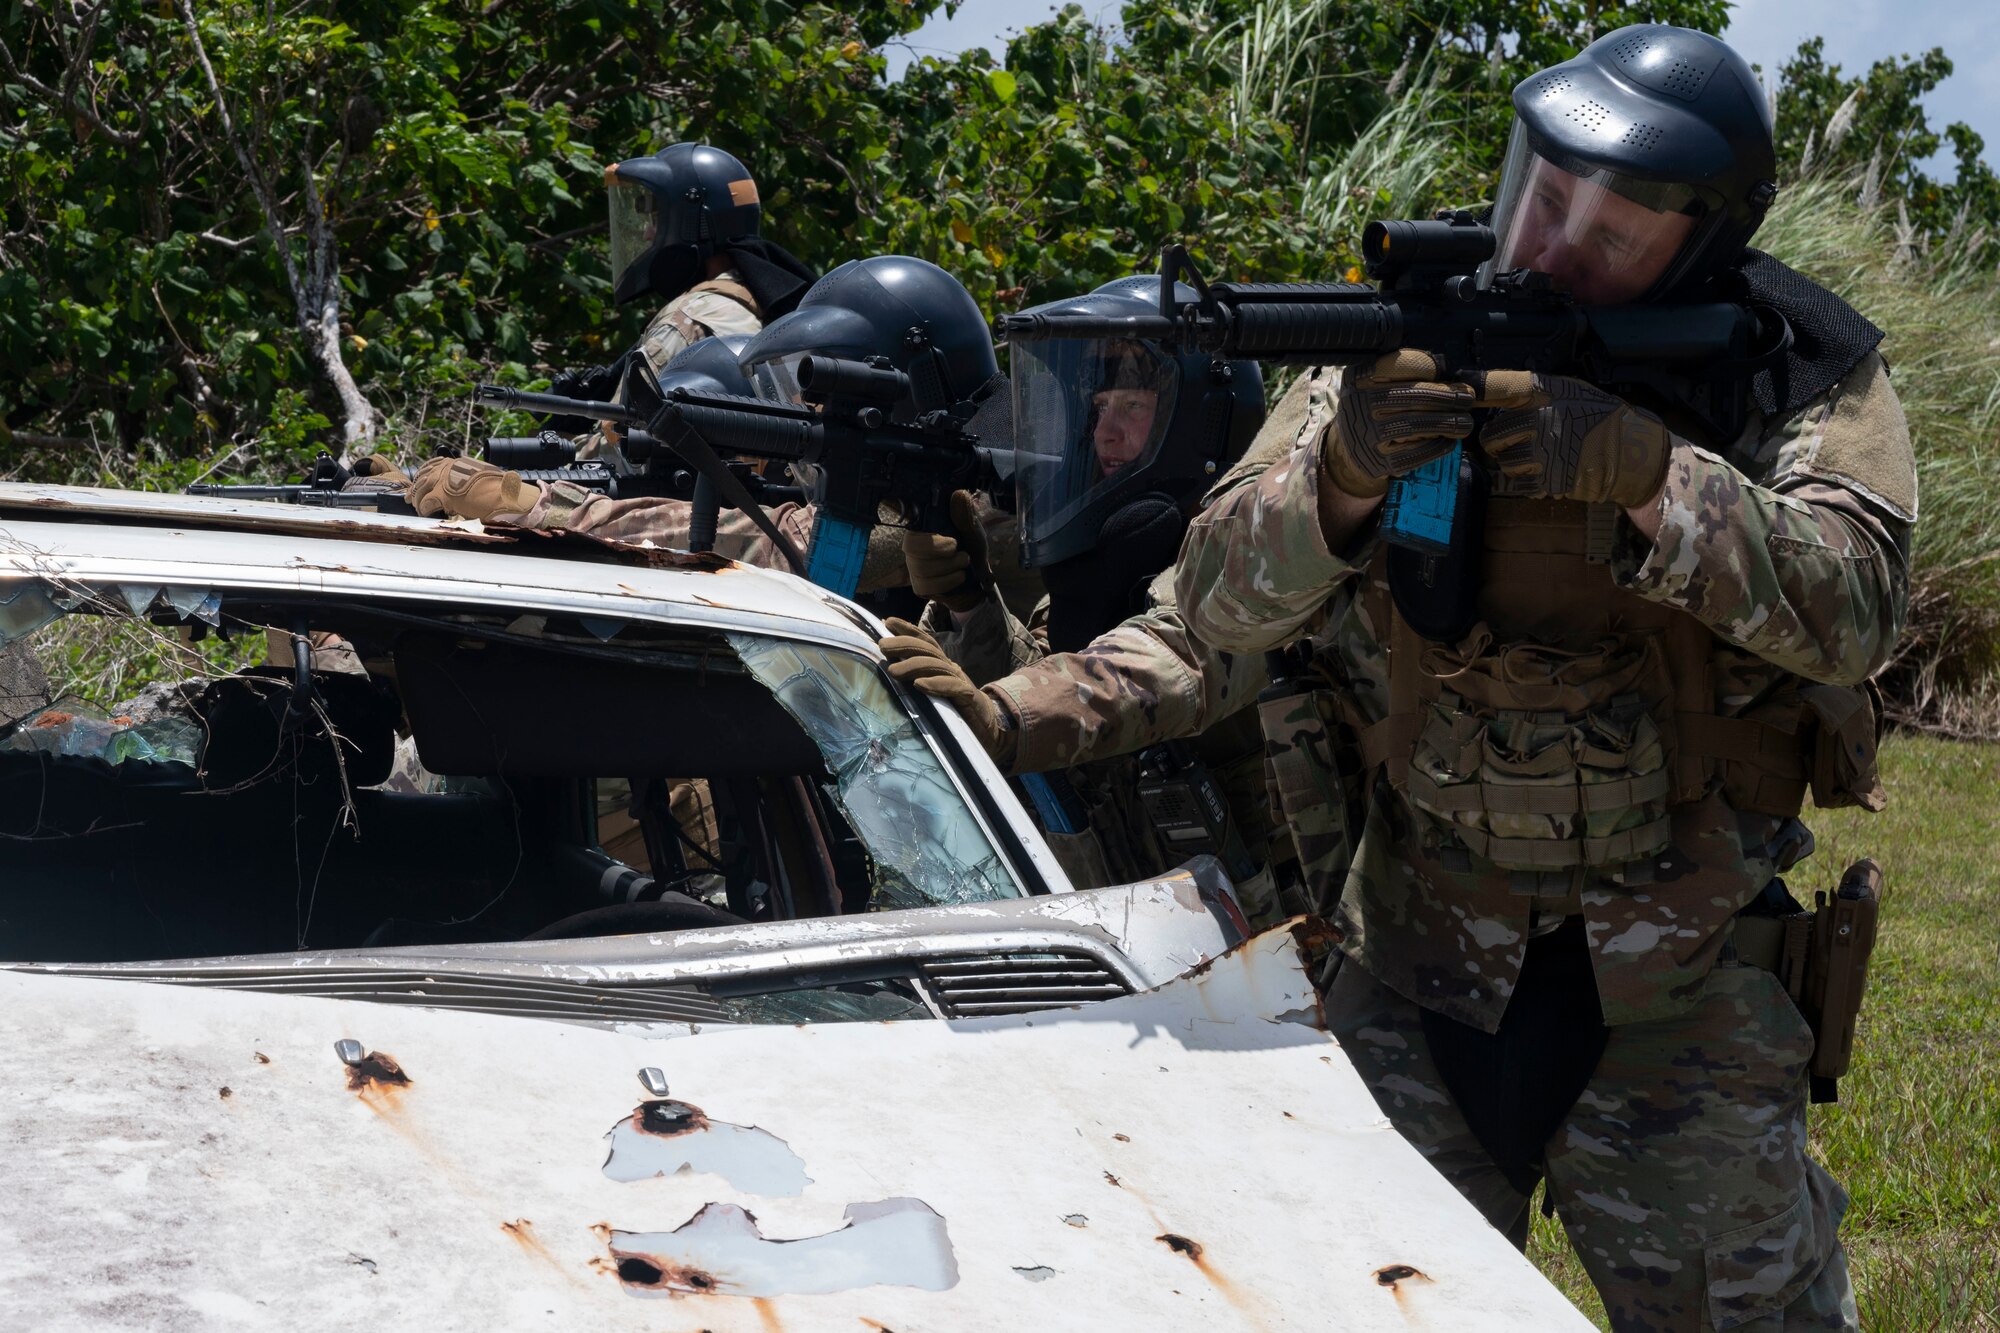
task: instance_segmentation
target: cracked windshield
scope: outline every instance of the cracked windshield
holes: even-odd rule
[[[567,940],[875,912],[1016,897],[1021,892],[944,766],[871,663],[851,653],[746,633],[713,634],[614,621],[364,602],[287,603],[282,597],[164,584],[83,585],[50,576],[0,585],[0,881],[5,881],[7,958],[99,962],[312,950]],[[928,1016],[907,982],[875,980],[758,994],[755,987],[718,988],[706,1016],[755,1022]],[[97,904],[89,914],[68,910],[79,892]]]

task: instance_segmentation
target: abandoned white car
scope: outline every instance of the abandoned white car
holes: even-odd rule
[[[1225,878],[1206,860],[1158,882],[1073,894],[1022,809],[958,721],[889,680],[866,613],[799,580],[702,557],[410,519],[250,502],[0,485],[0,660],[16,663],[0,736],[0,1037],[12,1068],[0,1115],[0,1322],[7,1327],[569,1329],[1556,1329],[1589,1325],[1392,1132],[1318,1019],[1303,921],[1248,939]],[[35,653],[56,690],[116,633],[157,680],[113,709],[42,695]]]

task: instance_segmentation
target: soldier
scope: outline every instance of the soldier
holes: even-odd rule
[[[911,532],[904,545],[913,590],[931,599],[920,626],[894,619],[882,646],[894,674],[956,705],[1004,771],[1021,776],[1051,847],[1077,887],[1097,887],[1159,875],[1203,851],[1222,857],[1248,913],[1261,923],[1280,917],[1278,878],[1263,778],[1262,741],[1247,706],[1261,683],[1259,660],[1208,653],[1188,639],[1162,580],[1205,487],[1240,458],[1265,416],[1258,366],[1177,352],[1144,339],[1058,339],[1015,348],[1016,481],[1024,562],[1040,569],[1049,593],[1025,626],[990,593],[989,557],[969,521],[959,540]],[[1135,277],[1042,309],[1045,314],[1145,316],[1157,312],[1155,280]]]
[[[1746,246],[1776,192],[1770,110],[1747,63],[1716,38],[1679,28],[1625,27],[1521,85],[1494,218],[1500,270],[1528,266],[1597,304],[1704,296],[1782,311],[1795,341],[1762,369],[1747,366],[1748,425],[1723,435],[1667,394],[1634,403],[1575,378],[1503,371],[1444,380],[1433,358],[1407,351],[1342,375],[1320,372],[1300,448],[1195,519],[1175,577],[1181,609],[1194,633],[1223,650],[1252,653],[1292,642],[1316,691],[1299,694],[1292,734],[1329,789],[1352,779],[1309,860],[1340,887],[1336,923],[1348,961],[1325,999],[1330,1023],[1393,1123],[1496,1225],[1524,1237],[1530,1193],[1541,1179],[1617,1329],[1853,1328],[1857,1317],[1837,1229],[1847,1196],[1805,1150],[1810,1029],[1765,958],[1743,956],[1736,917],[1785,892],[1776,877],[1811,849],[1796,815],[1809,781],[1817,804],[1882,805],[1872,752],[1879,715],[1862,683],[1885,662],[1903,624],[1916,490],[1910,440],[1871,325],[1834,296]],[[1413,629],[1374,528],[1386,482],[1474,437],[1493,470],[1475,629],[1457,642],[1427,642]],[[1342,749],[1356,757],[1348,774],[1324,771]]]
[[[922,330],[951,395],[973,406],[970,429],[1003,449],[1011,445],[1011,406],[983,314],[962,284],[934,264],[901,256],[879,256],[844,264],[819,281],[791,313],[741,344],[723,338],[716,349],[699,342],[672,361],[668,373],[699,372],[727,391],[790,402],[798,391],[788,376],[801,358],[814,353],[846,357],[885,356],[898,370],[911,367],[910,330]],[[425,462],[408,488],[418,513],[507,522],[515,526],[589,533],[610,540],[686,549],[692,508],[685,500],[668,497],[613,498],[571,483],[530,483],[517,474],[475,459],[437,459]],[[721,514],[714,549],[727,557],[773,568],[789,568],[784,556],[748,516],[732,511]],[[881,527],[872,539],[860,586],[863,592],[898,586],[905,580],[899,531]],[[815,510],[810,504],[781,504],[766,511],[781,533],[801,551],[809,544]],[[1007,515],[982,508],[980,519],[998,547],[1012,550],[1012,526]],[[1027,608],[1040,589],[1016,577],[1006,587]]]
[[[717,147],[682,143],[608,167],[605,174],[609,205],[610,260],[616,304],[623,305],[648,296],[667,302],[648,323],[633,351],[656,376],[687,347],[711,335],[752,335],[794,308],[818,275],[783,248],[759,235],[761,207],[757,184],[741,161]],[[556,376],[550,391],[559,395],[603,400],[615,398],[626,357],[611,365]],[[619,466],[614,427],[600,426],[579,449],[580,458],[601,457]]]

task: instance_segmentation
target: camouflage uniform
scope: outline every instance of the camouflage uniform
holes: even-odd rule
[[[1250,706],[1267,683],[1262,655],[1215,652],[1191,637],[1174,604],[1172,571],[1166,571],[1150,587],[1150,606],[1073,653],[1050,654],[1045,633],[1046,601],[1023,623],[990,597],[973,611],[955,617],[937,602],[926,610],[925,623],[953,658],[1015,718],[1017,745],[1008,774],[1064,772],[1088,810],[1092,828],[1077,835],[1044,834],[1075,886],[1087,888],[1132,881],[1169,870],[1183,859],[1164,845],[1135,792],[1138,775],[1134,753],[1157,743],[1186,737],[1219,784],[1257,874],[1235,887],[1247,915],[1259,926],[1299,910],[1291,843],[1274,822],[1265,787],[1261,732]],[[1214,494],[1256,474],[1289,451],[1305,411],[1305,385],[1302,379],[1272,413],[1243,459],[1217,484]],[[994,552],[995,569],[1006,563]]]
[[[1514,1220],[1525,1200],[1473,1138],[1432,1062],[1420,1018],[1425,1008],[1490,1034],[1499,1029],[1531,939],[1578,919],[1609,1043],[1587,1086],[1543,1151],[1551,1196],[1618,1329],[1853,1327],[1853,1302],[1835,1233],[1846,1195],[1805,1152],[1803,1075],[1813,1038],[1773,975],[1734,961],[1733,918],[1784,866],[1781,834],[1809,784],[1817,803],[1881,805],[1872,752],[1877,715],[1859,685],[1886,660],[1904,621],[1916,485],[1908,433],[1880,357],[1869,352],[1823,397],[1780,421],[1755,420],[1722,449],[1687,444],[1699,429],[1666,413],[1679,436],[1668,464],[1657,543],[1648,543],[1617,509],[1496,495],[1490,503],[1480,627],[1459,644],[1426,643],[1394,613],[1372,531],[1347,552],[1329,550],[1319,519],[1318,478],[1338,372],[1315,374],[1308,417],[1291,456],[1217,500],[1192,526],[1175,582],[1188,628],[1218,648],[1250,653],[1304,638],[1314,690],[1292,695],[1273,759],[1315,771],[1327,799],[1299,839],[1310,891],[1332,899],[1348,967],[1328,995],[1330,1020],[1391,1119],[1498,1226]]]
[[[538,499],[524,514],[495,514],[496,520],[527,528],[583,533],[609,541],[687,550],[693,505],[672,497],[641,497],[617,500],[573,483],[537,483]],[[718,515],[714,552],[745,564],[790,571],[784,557],[752,520],[738,510],[723,510]],[[901,527],[883,524],[873,528],[858,587],[860,593],[903,586],[906,580]],[[811,503],[783,503],[764,512],[801,553],[808,551],[816,510]],[[1014,517],[989,505],[980,510],[991,551],[1018,551],[1018,537]],[[1008,604],[1027,614],[1041,595],[1039,579],[1018,576],[999,581]]]
[[[763,315],[754,297],[735,272],[727,272],[697,284],[667,303],[646,326],[636,346],[656,377],[676,355],[692,344],[712,335],[752,335],[763,329]],[[583,459],[600,458],[609,460],[617,456],[615,441],[601,426],[579,442],[578,456]]]

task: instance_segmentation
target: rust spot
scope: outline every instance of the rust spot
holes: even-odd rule
[[[1116,1141],[1130,1143],[1130,1137],[1122,1133],[1114,1133],[1112,1137]]]
[[[1402,1264],[1391,1264],[1375,1271],[1375,1279],[1380,1285],[1393,1288],[1400,1282],[1413,1278],[1430,1281],[1427,1275],[1410,1266]]]
[[[723,1290],[720,1281],[707,1271],[688,1265],[662,1265],[645,1256],[614,1251],[612,1256],[615,1261],[617,1275],[626,1285],[640,1288],[698,1295],[713,1294]]]
[[[607,1224],[601,1222],[593,1225],[588,1229],[602,1242],[608,1243],[613,1232],[612,1228]]]
[[[524,1251],[562,1271],[572,1281],[576,1280],[574,1275],[563,1270],[561,1263],[534,1234],[531,1219],[518,1218],[510,1222],[504,1221],[499,1224],[501,1230],[520,1245]]]
[[[385,1053],[370,1051],[359,1061],[347,1067],[348,1089],[359,1092],[398,1089],[410,1085],[412,1081],[393,1058]]]
[[[1107,1170],[1103,1174],[1106,1182],[1115,1187],[1122,1187],[1121,1183],[1118,1177]]]
[[[861,1322],[867,1329],[872,1330],[876,1333],[896,1333],[893,1329],[886,1325],[866,1317],[861,1317]]]
[[[221,1086],[218,1091],[219,1098],[226,1100],[233,1095],[232,1089],[227,1086]]]
[[[1280,1112],[1284,1118],[1291,1119],[1297,1118],[1289,1111]]]
[[[756,1310],[765,1329],[770,1333],[783,1333],[783,1326],[777,1311],[768,1298],[752,1298],[752,1305]]]
[[[677,1137],[706,1130],[709,1126],[709,1121],[701,1109],[686,1102],[670,1099],[642,1102],[635,1110],[632,1117],[633,1128],[639,1132],[663,1138]]]
[[[267,1065],[271,1063],[270,1057],[263,1053],[253,1051],[253,1056],[257,1063]]]
[[[1165,1244],[1176,1253],[1185,1255],[1199,1264],[1203,1254],[1203,1248],[1200,1243],[1186,1237],[1173,1233],[1166,1233],[1156,1237],[1156,1240]]]

